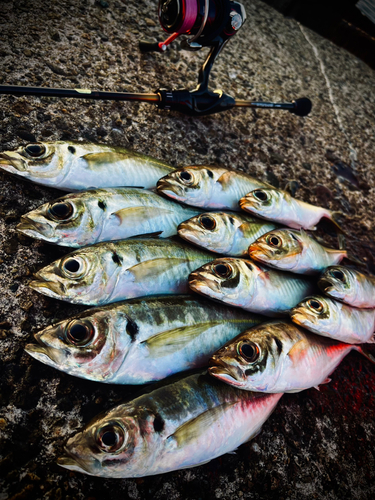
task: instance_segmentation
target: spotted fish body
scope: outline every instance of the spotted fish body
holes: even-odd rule
[[[356,270],[342,266],[332,266],[327,268],[321,276],[318,282],[318,286],[326,295],[352,306],[360,308],[375,308],[375,277],[364,274]]]
[[[314,296],[307,298],[290,311],[290,315],[293,322],[315,333],[351,344],[370,342],[375,332],[375,309],[359,309],[322,296]]]
[[[69,439],[65,448],[65,454],[58,459],[58,464],[68,469],[96,476],[115,478],[124,478],[148,476],[201,465],[219,456],[232,451],[255,436],[276,406],[282,394],[268,395],[261,395],[235,389],[218,381],[206,374],[199,372],[162,385],[130,402],[118,406],[97,417],[80,432]]]
[[[333,221],[334,212],[324,208],[315,206],[294,198],[287,192],[273,188],[269,189],[262,188],[253,190],[241,199],[239,203],[242,209],[256,216],[296,229],[314,229],[315,225],[323,218],[327,218]]]
[[[241,334],[222,348],[211,358],[209,372],[213,376],[224,382],[244,390],[272,393],[287,392],[297,392],[329,382],[327,378],[335,369],[346,355],[353,349],[358,351],[374,363],[375,358],[360,346],[343,343],[305,331],[294,324],[282,321],[275,321],[257,326]]]
[[[158,192],[178,201],[197,207],[219,210],[228,210],[241,211],[239,205],[239,199],[246,194],[250,190],[262,187],[270,187],[270,185],[260,181],[240,171],[234,171],[219,167],[205,166],[189,166],[177,170],[161,178],[157,184],[157,188]]]
[[[166,239],[143,239],[139,238],[114,242],[106,242],[79,249],[67,255],[42,269],[35,274],[36,279],[29,284],[32,288],[48,296],[73,303],[91,305],[102,305],[126,299],[157,294],[175,294],[188,292],[188,276],[190,272],[206,262],[212,261],[212,254],[196,249],[185,244]]]
[[[115,384],[143,384],[164,378],[180,371],[207,365],[209,357],[219,348],[244,330],[261,322],[263,318],[247,312],[187,296],[181,295],[134,299],[106,306],[100,309],[90,309],[74,317],[48,327],[35,336],[38,343],[26,345],[26,350],[31,356],[48,365],[75,376],[99,382]]]
[[[328,266],[336,264],[348,256],[346,250],[337,250],[325,247],[318,242],[304,231],[299,231],[288,229],[276,229],[262,236],[255,242],[249,246],[249,256],[253,259],[261,262],[277,269],[284,270],[299,274],[315,274],[321,272]]]
[[[0,169],[24,178],[35,183],[67,191],[73,191],[91,188],[134,186],[148,188],[154,188],[159,178],[174,170],[172,166],[154,158],[121,148],[102,145],[58,141],[52,142],[30,144],[25,147],[21,146],[17,150],[0,152]]]
[[[199,213],[199,210],[183,206],[166,199],[150,191],[137,188],[108,188],[104,189],[95,189],[67,195],[56,200],[51,203],[47,203],[23,216],[17,230],[28,236],[64,246],[79,247],[105,241],[117,240],[145,234],[160,233],[159,237],[167,237],[177,234],[177,227],[179,223]]]
[[[314,288],[310,281],[291,274],[276,271],[260,266],[249,260],[230,258],[221,258],[204,265],[189,275],[189,285],[192,290],[206,296],[246,310],[272,316],[284,315],[307,295],[311,295]]]
[[[198,215],[180,224],[178,228],[178,234],[184,239],[196,245],[216,253],[237,257],[247,255],[249,245],[262,235],[275,228],[275,224],[262,222],[258,219],[241,214],[220,212],[216,213],[211,212]]]

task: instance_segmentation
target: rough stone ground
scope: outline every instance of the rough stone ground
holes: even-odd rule
[[[19,236],[14,229],[22,213],[58,196],[59,191],[38,187],[1,173],[0,242],[1,440],[0,499],[211,499],[370,499],[375,497],[375,390],[374,366],[357,353],[350,353],[333,375],[331,384],[284,397],[258,437],[238,450],[237,455],[227,455],[199,468],[136,480],[105,480],[63,470],[54,463],[68,437],[101,410],[111,407],[133,392],[130,388],[109,387],[73,378],[42,365],[25,354],[23,348],[35,332],[51,323],[76,313],[80,308],[38,295],[26,286],[30,274],[67,251]],[[348,249],[367,263],[368,272],[375,272],[374,212],[375,191],[374,186],[375,74],[364,63],[257,0],[244,0],[249,20],[225,49],[215,65],[210,86],[223,89],[235,97],[280,101],[308,95],[313,101],[313,113],[307,118],[298,118],[286,112],[240,110],[198,119],[161,111],[147,104],[101,102],[0,96],[0,119],[1,149],[10,149],[28,141],[69,139],[97,141],[129,147],[177,165],[216,163],[243,170],[280,186],[294,179],[300,186],[296,196],[344,213]],[[179,51],[176,45],[164,55],[139,53],[138,41],[144,37],[163,37],[156,16],[157,0],[111,0],[105,1],[75,0],[56,2],[2,0],[0,7],[0,83],[35,85],[75,88],[146,91],[162,87],[193,88],[204,54]],[[325,234],[331,245],[338,242]]]

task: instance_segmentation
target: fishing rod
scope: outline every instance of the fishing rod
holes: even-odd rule
[[[291,102],[279,103],[235,99],[221,90],[212,91],[208,88],[210,72],[216,59],[224,47],[243,25],[246,19],[246,13],[242,3],[230,0],[159,0],[158,13],[160,23],[162,27],[169,35],[165,41],[157,42],[144,40],[139,42],[141,52],[158,52],[163,53],[176,38],[182,35],[187,35],[191,37],[182,41],[181,46],[184,50],[197,51],[205,47],[210,47],[209,53],[198,74],[198,86],[193,90],[172,90],[160,89],[153,93],[139,93],[96,91],[88,89],[67,89],[4,85],[0,85],[0,94],[8,94],[16,96],[32,95],[36,96],[101,100],[130,101],[146,102],[155,105],[160,109],[174,110],[192,116],[208,115],[238,107],[246,107],[258,109],[278,109],[287,110],[298,116],[306,116],[311,112],[312,102],[307,98],[296,99]]]

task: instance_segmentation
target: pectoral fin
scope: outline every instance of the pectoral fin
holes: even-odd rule
[[[206,411],[197,417],[185,423],[181,426],[171,435],[167,439],[170,441],[175,441],[176,445],[181,448],[185,446],[193,444],[195,442],[198,447],[200,439],[204,437],[210,428],[223,414],[226,410],[238,402],[234,403],[225,403]]]
[[[80,157],[87,162],[88,168],[94,170],[98,166],[106,164],[116,163],[116,162],[128,160],[131,157],[125,153],[114,152],[106,151],[108,152],[89,153]]]
[[[163,258],[159,258],[146,261],[138,264],[128,269],[128,272],[134,276],[134,280],[138,282],[148,280],[152,280],[154,281],[159,278],[165,273],[173,267],[175,267],[183,265],[187,266],[190,262],[186,259],[180,258],[170,258],[167,257]]]
[[[308,351],[308,347],[304,339],[301,339],[291,348],[288,354],[289,359],[290,358],[294,365],[296,365],[302,362]]]
[[[195,325],[186,326],[173,329],[155,335],[142,343],[146,345],[153,357],[160,357],[169,355],[174,353],[175,351],[180,350],[187,346],[189,343],[209,329],[223,322],[221,320],[216,322],[208,322]]]
[[[115,212],[110,215],[117,219],[120,225],[124,224],[136,227],[141,224],[148,220],[149,221],[163,217],[172,213],[170,210],[157,208],[158,207],[147,207],[139,206],[137,207],[125,208]]]

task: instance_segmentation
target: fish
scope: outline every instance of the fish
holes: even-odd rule
[[[343,302],[354,307],[363,308],[375,308],[375,277],[364,274],[354,269],[341,266],[330,266],[322,274],[318,282],[318,286],[324,293],[330,297]]]
[[[31,143],[20,147],[14,151],[0,151],[0,169],[38,184],[66,191],[76,191],[91,188],[116,187],[143,187],[147,189],[154,188],[159,178],[173,171],[174,167],[154,158],[122,148],[95,144],[75,142],[56,141]]]
[[[203,295],[252,312],[264,314],[268,316],[275,316],[286,315],[290,309],[296,305],[305,297],[312,294],[315,287],[310,280],[291,274],[272,270],[248,260],[228,257],[216,259],[191,273],[189,277],[189,285],[192,290]]]
[[[47,296],[76,304],[101,305],[137,297],[160,294],[179,294],[188,292],[188,276],[190,272],[203,264],[212,260],[212,254],[173,240],[149,238],[137,238],[112,242],[105,242],[75,250],[37,272],[34,279],[28,284],[31,288]]]
[[[255,242],[250,245],[248,250],[250,258],[277,269],[284,270],[299,274],[316,274],[321,272],[328,266],[336,264],[345,258],[351,258],[348,254],[346,250],[337,250],[325,247],[319,243],[312,237],[303,230],[299,231],[290,229],[276,229],[262,236]]]
[[[268,184],[260,181],[243,172],[231,170],[222,167],[206,166],[186,166],[166,175],[159,180],[157,184],[157,191],[173,199],[196,207],[219,210],[231,210],[240,212],[239,199],[251,190],[259,188],[272,187]]]
[[[316,224],[323,218],[327,218],[342,232],[343,232],[336,219],[340,214],[336,212],[320,207],[315,206],[294,198],[288,192],[271,187],[270,189],[254,189],[239,200],[241,209],[254,215],[296,229],[315,229]]]
[[[374,364],[375,357],[361,346],[341,342],[308,332],[293,323],[278,320],[254,327],[242,333],[219,350],[209,361],[209,373],[221,381],[243,390],[271,393],[290,393],[297,392],[329,382],[329,376],[351,350],[355,350],[362,354]]]
[[[63,453],[57,460],[58,465],[70,470],[96,476],[112,478],[131,478],[147,476],[193,467],[204,464],[219,456],[232,451],[259,434],[264,423],[272,413],[282,395],[278,394],[258,394],[239,390],[221,383],[206,373],[200,371],[196,373],[189,373],[176,379],[163,381],[151,390],[128,402],[120,405],[98,416],[68,440]]]
[[[177,234],[177,227],[179,223],[200,213],[199,210],[184,206],[162,197],[151,191],[138,188],[107,188],[105,189],[94,189],[66,195],[43,205],[21,217],[21,221],[16,228],[19,232],[36,239],[41,239],[50,243],[77,248],[105,241],[124,239],[134,236],[152,234],[163,238],[172,236]]]
[[[90,309],[74,317],[50,326],[35,335],[37,344],[28,344],[25,348],[26,352],[36,359],[59,370],[84,379],[113,384],[143,384],[159,380],[184,370],[206,366],[211,355],[220,347],[244,330],[264,321],[262,317],[191,296],[180,295],[134,299],[94,309]]]
[[[248,254],[248,246],[255,241],[257,238],[278,226],[271,223],[266,223],[258,219],[237,213],[223,212],[207,212],[193,217],[181,223],[178,227],[178,233],[180,237],[198,246],[219,254],[223,254],[228,256],[241,257]]]
[[[326,297],[316,295],[305,299],[290,311],[290,316],[293,322],[317,334],[347,343],[351,344],[371,342],[375,331],[375,309],[361,309],[350,306]]]

